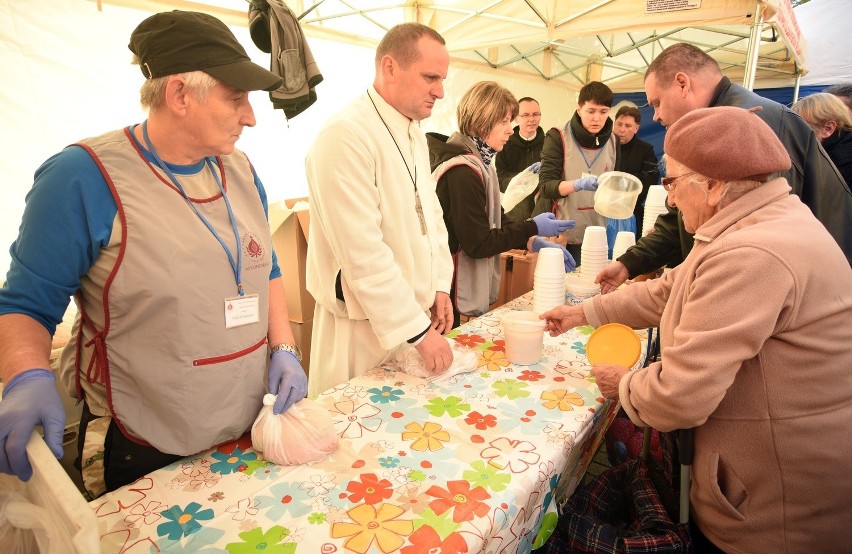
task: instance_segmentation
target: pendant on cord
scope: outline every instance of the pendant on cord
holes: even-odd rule
[[[421,232],[423,235],[427,235],[427,231],[425,219],[419,195],[419,194],[415,189],[415,209],[420,222]]]

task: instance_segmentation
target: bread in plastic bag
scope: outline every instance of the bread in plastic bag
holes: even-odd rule
[[[265,459],[279,465],[298,465],[321,459],[336,450],[338,443],[338,438],[328,411],[318,403],[306,398],[301,400],[279,415],[273,415],[272,410],[276,395],[268,394],[263,397],[263,406],[252,427],[251,436],[253,448],[262,454]]]
[[[526,168],[510,180],[505,191],[502,196],[501,205],[505,212],[509,212],[520,202],[532,194],[537,189],[539,182],[539,175],[531,170],[530,168]]]
[[[0,475],[0,550],[5,554],[22,554],[39,553],[46,554],[64,552],[68,545],[61,544],[57,530],[62,522],[54,519],[52,514],[26,497],[26,491],[23,484],[15,477],[7,475]]]
[[[470,372],[476,369],[479,361],[479,354],[473,349],[462,346],[457,341],[449,341],[453,357],[453,362],[445,371],[437,374],[426,369],[423,358],[414,346],[404,346],[395,352],[389,361],[383,365],[390,368],[407,373],[414,376],[430,379],[447,378],[457,374]]]

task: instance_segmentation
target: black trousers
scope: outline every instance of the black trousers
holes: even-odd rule
[[[142,445],[132,441],[123,435],[113,419],[109,425],[104,444],[104,479],[107,491],[112,491],[131,483],[145,475],[181,459],[183,456],[164,453],[151,446]],[[81,469],[82,452],[87,425],[94,417],[84,402],[78,441],[78,456],[75,462],[76,469]]]

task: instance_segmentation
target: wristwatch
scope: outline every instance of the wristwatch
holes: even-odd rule
[[[271,347],[270,352],[270,356],[276,352],[281,351],[285,351],[289,352],[295,356],[300,363],[302,360],[302,353],[298,346],[292,344],[282,343]]]

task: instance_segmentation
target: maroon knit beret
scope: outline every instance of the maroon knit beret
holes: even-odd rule
[[[682,117],[667,129],[664,145],[666,155],[699,174],[722,182],[752,179],[761,180],[771,173],[787,171],[791,166],[790,157],[777,136],[765,122],[751,111],[735,107],[714,107],[693,110]]]

